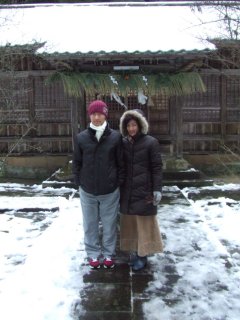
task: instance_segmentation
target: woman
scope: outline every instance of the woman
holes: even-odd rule
[[[124,113],[120,120],[120,130],[123,136],[123,147],[126,176],[125,182],[121,188],[120,201],[120,247],[122,251],[128,251],[132,253],[130,256],[130,264],[135,271],[143,269],[147,263],[147,255],[162,252],[163,246],[161,236],[156,217],[157,211],[157,206],[161,200],[162,164],[159,142],[155,138],[147,134],[148,130],[148,123],[140,110],[129,110]]]

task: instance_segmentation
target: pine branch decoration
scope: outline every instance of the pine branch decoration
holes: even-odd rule
[[[66,71],[53,73],[47,80],[47,84],[57,81],[62,81],[64,88],[64,90],[68,95],[76,97],[81,97],[83,91],[90,95],[101,93],[102,94],[108,95],[112,92],[116,92],[120,95],[124,96],[134,92],[141,90],[148,96],[152,96],[158,93],[163,93],[169,96],[181,96],[199,92],[203,92],[207,91],[200,75],[195,72],[171,74],[153,74],[149,75],[133,74],[117,74],[85,73]]]

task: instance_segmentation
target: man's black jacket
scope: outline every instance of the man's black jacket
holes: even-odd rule
[[[112,192],[124,182],[124,171],[122,147],[122,138],[120,133],[112,129],[111,129],[108,124],[99,142],[95,136],[96,131],[89,127],[77,135],[74,143],[73,166],[73,171],[75,184],[79,186],[86,192],[95,195],[104,195]]]

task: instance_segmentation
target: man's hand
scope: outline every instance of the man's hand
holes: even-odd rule
[[[156,206],[159,204],[162,198],[162,193],[159,191],[154,191],[153,194],[153,205]]]

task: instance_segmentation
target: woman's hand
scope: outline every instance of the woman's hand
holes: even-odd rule
[[[162,193],[159,191],[154,191],[153,194],[153,205],[156,206],[159,204],[162,198]]]

